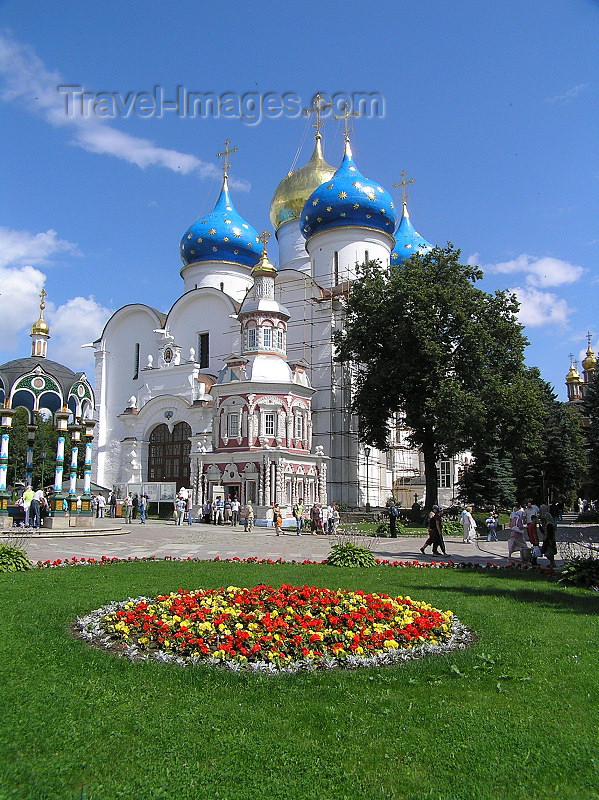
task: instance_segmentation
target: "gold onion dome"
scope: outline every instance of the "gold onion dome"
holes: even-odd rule
[[[322,140],[320,134],[317,134],[314,150],[308,163],[294,172],[290,172],[279,184],[273,196],[270,207],[270,219],[275,231],[284,223],[293,219],[299,219],[304,205],[315,189],[332,178],[336,171],[324,158],[322,148]]]
[[[49,335],[49,327],[45,320],[41,316],[36,323],[32,326],[31,331],[31,335]]]
[[[44,288],[40,293],[40,317],[32,326],[30,336],[38,335],[49,336],[49,331],[50,331],[48,323],[44,320],[43,315],[45,307],[45,299],[47,294]]]
[[[579,373],[574,364],[571,364],[569,371],[566,377],[566,383],[574,383],[581,382],[581,378]]]
[[[585,358],[582,362],[582,367],[587,371],[592,371],[596,369],[597,365],[597,359],[590,343]]]

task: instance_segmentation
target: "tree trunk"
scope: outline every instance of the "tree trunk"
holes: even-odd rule
[[[424,459],[426,492],[425,499],[425,508],[429,510],[438,503],[438,484],[436,458],[434,443],[430,440],[423,443],[422,450]]]

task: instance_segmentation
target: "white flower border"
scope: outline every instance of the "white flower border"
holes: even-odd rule
[[[427,656],[440,655],[456,650],[464,650],[476,637],[469,629],[454,616],[452,620],[450,638],[442,644],[426,642],[415,647],[393,649],[388,652],[366,657],[355,655],[348,655],[343,658],[329,657],[319,659],[305,658],[280,666],[268,661],[256,661],[243,664],[235,661],[226,661],[212,657],[185,657],[160,650],[150,652],[142,650],[135,645],[127,645],[116,654],[132,661],[143,661],[152,660],[184,667],[197,665],[226,668],[233,672],[255,672],[271,674],[289,674],[320,669],[333,669],[337,668],[356,669],[365,667],[386,666],[409,661]],[[124,609],[128,603],[154,602],[155,598],[139,597],[110,603],[83,616],[76,619],[74,629],[76,635],[91,644],[115,651],[115,638],[102,629],[101,622],[107,614]]]

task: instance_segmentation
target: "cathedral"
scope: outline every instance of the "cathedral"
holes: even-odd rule
[[[168,501],[178,487],[188,487],[197,506],[222,493],[266,510],[276,501],[288,510],[301,498],[307,504],[335,501],[348,507],[380,506],[393,496],[406,506],[423,499],[423,467],[419,452],[409,447],[401,420],[391,421],[391,450],[382,453],[359,443],[357,420],[350,412],[352,369],[335,361],[333,332],[344,324],[344,302],[359,263],[376,258],[384,268],[431,246],[415,230],[408,215],[404,181],[400,215],[387,189],[362,175],[352,155],[347,115],[345,119],[345,147],[339,167],[331,166],[323,157],[320,112],[317,105],[314,149],[307,163],[281,180],[271,200],[270,214],[278,251],[274,267],[268,253],[268,233],[260,235],[236,210],[228,185],[229,160],[235,149],[225,143],[222,187],[212,212],[196,220],[183,235],[180,245],[182,292],[166,313],[137,302],[115,311],[94,345],[97,434],[94,481],[105,486],[115,486],[118,492],[143,491],[151,500]],[[458,479],[458,459],[439,463],[440,500],[449,505]]]

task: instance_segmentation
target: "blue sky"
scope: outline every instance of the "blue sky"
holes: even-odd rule
[[[599,345],[598,121],[599,117],[599,3],[594,0],[477,0],[397,0],[368,4],[361,2],[245,3],[149,2],[55,3],[9,0],[0,7],[0,89],[2,174],[0,232],[0,362],[30,354],[29,329],[36,318],[41,287],[48,291],[49,358],[93,372],[92,351],[80,346],[97,338],[108,315],[126,302],[140,301],[166,311],[182,290],[178,243],[188,226],[215,203],[220,181],[217,156],[226,138],[239,148],[232,161],[233,198],[238,211],[258,230],[271,229],[268,214],[273,191],[293,164],[302,139],[307,139],[296,166],[309,158],[312,131],[301,114],[237,118],[228,107],[219,115],[190,117],[167,108],[160,114],[125,112],[131,99],[158,86],[164,100],[174,100],[179,86],[190,92],[246,96],[246,101],[268,94],[296,96],[305,108],[316,91],[337,95],[358,92],[376,93],[384,99],[384,115],[357,119],[351,141],[360,171],[391,189],[404,170],[414,181],[408,198],[412,221],[426,240],[442,245],[451,241],[485,270],[484,289],[517,289],[528,339],[527,363],[538,366],[563,399],[569,352],[580,358],[590,330]],[[87,116],[67,115],[65,85],[118,97],[111,117],[108,101]],[[342,159],[341,123],[328,119],[323,130],[326,158],[335,165]]]

